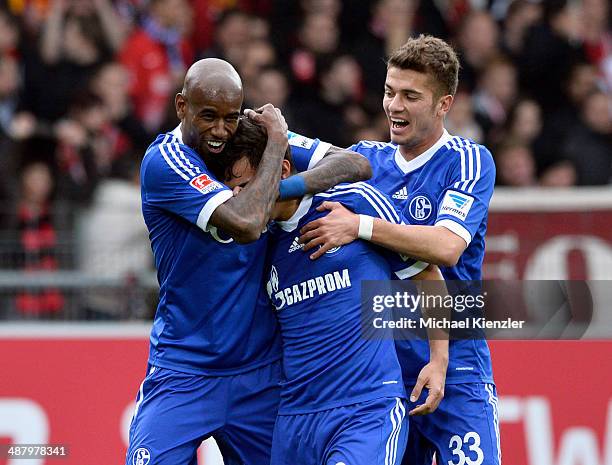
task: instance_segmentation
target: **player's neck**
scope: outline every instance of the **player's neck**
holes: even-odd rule
[[[286,221],[290,219],[294,214],[297,210],[302,200],[302,197],[295,199],[290,199],[277,202],[272,212],[272,219],[279,221]]]
[[[439,126],[430,136],[426,138],[423,142],[416,145],[399,145],[399,150],[404,159],[408,161],[412,160],[423,154],[435,144],[437,143],[444,133],[444,126]]]

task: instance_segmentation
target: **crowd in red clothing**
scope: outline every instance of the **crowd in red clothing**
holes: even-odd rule
[[[95,194],[109,178],[131,182],[143,153],[156,133],[174,128],[177,123],[173,102],[187,68],[195,59],[214,56],[231,61],[243,78],[246,107],[271,102],[282,109],[292,130],[344,146],[361,139],[388,140],[388,131],[381,104],[385,73],[384,57],[411,36],[426,32],[450,41],[459,53],[462,66],[459,91],[446,125],[451,132],[488,144],[497,160],[499,184],[511,186],[560,186],[610,184],[612,176],[612,40],[610,3],[606,0],[451,0],[444,2],[425,0],[4,0],[0,5],[0,173],[5,181],[0,189],[3,205],[1,231],[21,230],[21,243],[30,255],[39,249],[38,259],[28,262],[28,268],[55,267],[63,261],[53,259],[53,231],[72,231],[71,214],[58,217],[55,212],[95,208]],[[24,191],[30,170],[48,169],[51,184],[35,209],[27,203]],[[61,300],[50,298],[42,306],[50,312]]]

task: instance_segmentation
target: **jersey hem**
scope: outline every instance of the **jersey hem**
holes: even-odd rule
[[[157,359],[153,357],[149,357],[148,364],[158,367],[168,369],[179,372],[202,376],[215,377],[222,377],[238,375],[249,372],[280,361],[281,355],[266,359],[261,361],[240,367],[225,370],[211,369],[199,369]]]
[[[449,385],[464,384],[480,384],[482,383],[495,385],[493,378],[487,377],[462,377],[448,378],[447,376],[445,384]],[[407,389],[410,388],[409,391],[416,383],[417,379],[416,378],[410,379],[403,381]]]
[[[374,394],[369,394],[358,396],[323,404],[315,408],[313,407],[292,408],[286,409],[281,406],[278,411],[277,415],[282,416],[300,415],[305,414],[315,413],[336,408],[348,406],[364,402],[385,398],[394,398],[398,397],[403,399],[407,399],[407,395],[403,389],[398,389],[397,391],[387,392],[376,395]]]

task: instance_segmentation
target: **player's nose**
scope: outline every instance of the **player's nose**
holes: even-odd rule
[[[389,113],[400,112],[404,109],[403,101],[400,95],[396,94],[389,102],[388,105]]]
[[[231,135],[229,131],[226,127],[223,121],[224,120],[220,120],[216,122],[215,123],[212,128],[211,131],[212,136],[218,139],[223,140],[228,140]]]

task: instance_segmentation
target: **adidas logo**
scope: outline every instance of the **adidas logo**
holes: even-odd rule
[[[408,197],[408,192],[406,187],[402,187],[401,189],[394,194],[393,193],[392,198],[402,200],[406,200]]]
[[[301,250],[304,246],[304,244],[300,244],[298,241],[299,237],[295,237],[288,251],[288,253],[292,253],[298,250]]]

